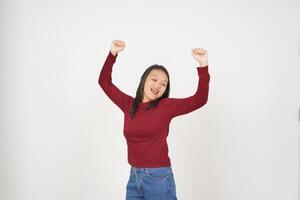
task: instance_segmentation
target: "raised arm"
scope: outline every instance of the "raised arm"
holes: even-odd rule
[[[108,54],[108,55],[102,68],[99,76],[98,83],[108,97],[124,112],[125,112],[126,108],[126,106],[128,106],[131,97],[123,92],[117,87],[112,83],[112,75],[113,65],[115,62],[118,55],[118,52],[122,51],[125,47],[125,43],[123,41],[115,40],[112,43],[112,47]]]
[[[192,49],[192,54],[194,58],[198,61],[199,65],[197,68],[198,78],[199,76],[197,90],[194,95],[191,96],[186,98],[169,98],[165,100],[168,101],[168,109],[171,117],[175,117],[181,115],[186,114],[195,110],[201,107],[207,103],[209,90],[209,86],[210,76],[208,70],[208,54],[206,50],[201,48],[196,48],[198,49]]]

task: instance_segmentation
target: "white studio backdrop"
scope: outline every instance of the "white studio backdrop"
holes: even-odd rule
[[[178,199],[183,200],[298,200],[299,164],[299,124],[297,120],[297,111],[300,105],[299,95],[300,57],[299,53],[300,33],[300,2],[295,0],[283,1],[260,0],[250,1],[140,1],[52,1],[6,0],[0,2],[1,18],[1,72],[0,187],[0,200],[74,200],[125,199],[125,189],[129,176],[130,167],[127,161],[127,147],[123,132],[123,114],[106,96],[97,83],[100,70],[108,54],[112,39],[120,39],[126,42],[126,49],[120,53],[114,66],[113,81],[120,89],[134,96],[141,75],[146,68],[155,63],[162,64],[169,70],[171,78],[171,97],[187,97],[195,92],[198,79],[195,68],[197,64],[190,52],[191,48],[202,47],[209,51],[209,70],[211,78],[208,104],[198,110],[172,120],[168,140],[170,155],[175,178]]]

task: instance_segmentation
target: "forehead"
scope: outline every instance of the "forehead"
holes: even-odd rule
[[[154,69],[150,71],[149,76],[153,76],[161,79],[165,81],[169,80],[168,79],[166,73],[163,71],[158,69]]]

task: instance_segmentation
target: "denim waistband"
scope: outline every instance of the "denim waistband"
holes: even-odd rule
[[[168,171],[172,173],[173,169],[172,171],[172,166],[166,167],[157,167],[153,168],[145,167],[137,167],[131,166],[131,173],[134,172],[149,174],[152,171]]]
[[[136,170],[151,169],[165,169],[172,168],[172,166],[162,167],[136,167],[131,165],[131,168]]]

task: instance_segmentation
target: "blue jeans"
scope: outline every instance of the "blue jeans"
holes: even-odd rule
[[[176,189],[173,172],[171,167],[146,168],[139,168],[131,166],[130,173],[130,177],[127,184],[126,189],[126,200],[177,200],[176,193]]]

